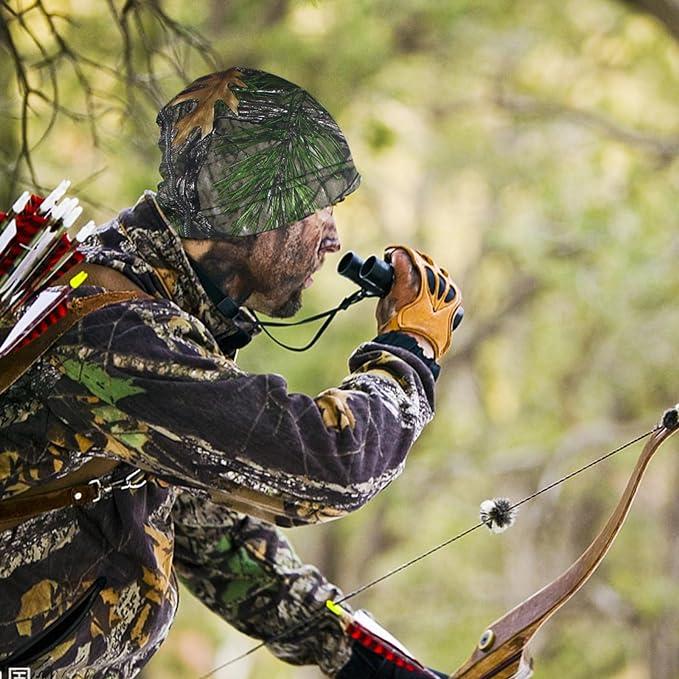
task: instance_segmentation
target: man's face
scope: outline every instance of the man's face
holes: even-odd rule
[[[287,227],[259,234],[250,254],[249,265],[253,290],[245,302],[246,306],[275,317],[290,317],[300,309],[302,291],[313,283],[312,274],[322,267],[326,253],[339,251],[340,243],[333,214],[333,207],[327,207]]]

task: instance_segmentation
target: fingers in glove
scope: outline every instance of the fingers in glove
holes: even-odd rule
[[[413,301],[417,296],[420,286],[420,276],[418,271],[413,265],[411,258],[405,250],[399,248],[386,251],[385,258],[392,266],[394,270],[394,281],[390,293],[379,301],[376,310],[376,316],[379,326],[385,324],[399,309]]]

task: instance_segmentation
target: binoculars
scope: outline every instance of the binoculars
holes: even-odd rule
[[[373,255],[364,260],[353,251],[349,251],[341,259],[337,268],[338,273],[360,286],[369,295],[381,297],[385,297],[391,290],[394,278],[394,270],[390,263]],[[460,306],[455,312],[452,322],[452,330],[456,330],[464,317],[464,309]],[[433,294],[434,286],[433,277],[429,282],[430,289]],[[454,290],[449,290],[448,295],[452,293],[454,298]]]
[[[389,293],[393,284],[394,274],[393,267],[387,262],[373,255],[364,260],[353,251],[349,251],[341,259],[337,268],[338,273],[360,286],[364,291],[375,296],[384,297]]]

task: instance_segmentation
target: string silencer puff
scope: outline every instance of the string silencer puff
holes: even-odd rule
[[[480,520],[494,533],[502,533],[514,524],[517,513],[517,509],[513,507],[511,501],[507,498],[493,498],[495,499],[483,501],[480,506]]]

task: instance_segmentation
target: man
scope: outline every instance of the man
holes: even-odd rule
[[[391,255],[396,278],[391,293],[377,305],[379,336],[352,354],[349,378],[315,398],[289,393],[280,375],[247,375],[234,364],[235,351],[257,328],[246,308],[280,316],[292,315],[326,254],[340,249],[331,207],[357,188],[359,180],[346,141],[327,111],[298,86],[259,70],[231,69],[196,80],[159,112],[162,184],[99,231],[86,245],[88,282],[72,294],[85,301],[104,290],[136,290],[137,297],[105,305],[84,316],[52,344],[3,394],[0,421],[0,505],[26,495],[41,501],[47,490],[70,488],[73,504],[0,526],[0,667],[31,666],[34,677],[132,678],[163,642],[177,607],[176,573],[207,606],[245,633],[266,640],[275,656],[296,664],[317,664],[329,677],[398,677],[402,669],[351,640],[345,622],[324,607],[342,594],[315,569],[302,563],[273,523],[289,526],[335,518],[362,506],[401,472],[408,450],[432,415],[437,360],[449,347],[460,294],[445,271],[410,249],[397,247]],[[99,479],[101,498],[82,503],[73,480],[83,481],[88,464],[109,460]],[[320,615],[311,628],[298,623]]]

